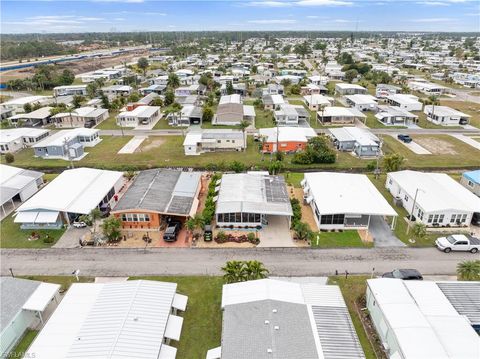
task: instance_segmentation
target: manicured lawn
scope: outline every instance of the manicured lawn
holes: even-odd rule
[[[407,127],[405,126],[387,126],[382,123],[376,119],[374,113],[370,112],[367,112],[365,113],[367,117],[366,119],[366,123],[367,127],[372,128],[394,128],[403,129]]]
[[[458,129],[463,128],[460,126],[444,126],[435,124],[430,121],[429,122],[426,118],[426,114],[422,112],[415,112],[416,115],[418,115],[418,126],[427,129]]]
[[[339,286],[347,306],[358,337],[364,352],[367,359],[376,359],[375,351],[366,334],[360,317],[357,311],[356,302],[361,300],[365,295],[366,289],[366,281],[370,277],[362,276],[350,276],[346,280],[344,276],[333,276],[329,278],[329,284],[334,284]],[[381,347],[376,348],[377,353],[381,353]]]
[[[312,241],[312,248],[327,248],[350,247],[372,247],[374,243],[364,242],[362,241],[357,231],[349,230],[350,231],[336,232],[318,232],[314,234]]]
[[[205,358],[207,351],[221,345],[221,325],[222,321],[221,302],[221,298],[223,278],[211,276],[202,276],[178,277],[168,276],[164,277],[157,276],[153,277],[130,277],[129,280],[145,279],[178,283],[177,292],[188,296],[187,310],[181,315],[184,319],[181,338],[179,342],[174,341],[170,344],[178,349],[177,355],[177,359]],[[73,276],[64,277],[62,276],[30,276],[25,278],[29,279],[61,284],[63,290],[67,289],[71,284],[77,282]],[[94,278],[81,277],[80,282],[92,282]]]
[[[470,125],[475,127],[480,128],[480,104],[469,102],[462,101],[446,100],[442,99],[441,102],[442,105],[447,106],[467,114],[471,116],[470,121]]]
[[[289,173],[284,173],[284,174],[287,184],[291,185],[297,188],[300,188],[301,186],[300,182],[304,179],[304,173],[294,172],[287,172]]]
[[[414,153],[404,145],[389,135],[382,136],[384,143],[384,151],[387,153],[397,153],[403,156],[406,160],[404,166],[414,168],[459,168],[476,167],[480,166],[480,152],[469,145],[460,141],[449,135],[412,135],[413,140],[420,139],[420,140],[429,138],[441,141],[446,143],[452,145],[457,154],[441,154],[419,155]]]
[[[255,127],[258,128],[268,128],[273,127],[275,126],[273,114],[273,111],[269,110],[263,110],[259,108],[255,108],[256,115],[255,122]]]
[[[20,229],[20,225],[14,222],[13,214],[11,214],[0,222],[0,248],[47,248],[52,246],[63,234],[65,230],[64,229],[56,230],[24,230]],[[40,238],[34,241],[27,241],[32,232],[39,233]],[[53,238],[53,243],[44,243],[43,239],[48,235]]]
[[[155,125],[153,128],[154,130],[161,129],[181,129],[181,127],[170,126],[165,118],[161,118]]]
[[[110,112],[109,118],[108,118],[100,123],[95,127],[96,129],[105,130],[115,130],[120,129],[120,125],[119,127],[116,122],[116,117],[118,114],[117,110],[113,112]]]
[[[7,357],[8,358],[24,358],[24,354],[27,350],[39,332],[39,331],[35,330],[27,329],[23,337],[16,347],[11,351]]]

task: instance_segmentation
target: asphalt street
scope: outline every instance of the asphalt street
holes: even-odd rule
[[[221,275],[221,268],[227,260],[258,260],[264,263],[273,276],[311,276],[332,275],[337,270],[343,274],[345,270],[353,274],[371,274],[374,267],[377,274],[399,268],[414,268],[427,275],[450,275],[455,273],[457,263],[464,260],[478,258],[478,254],[462,253],[443,253],[434,248],[384,248],[362,249],[355,248],[341,249],[314,249],[292,248],[252,249],[238,249],[154,248],[145,250],[140,249],[97,248],[63,249],[4,249],[1,253],[1,275],[10,275],[9,267],[17,275],[69,275],[76,269],[80,269],[80,275],[89,276],[189,275]]]

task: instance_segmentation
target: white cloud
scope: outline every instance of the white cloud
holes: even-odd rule
[[[415,3],[419,5],[432,6],[450,6],[450,4],[445,2],[437,1],[419,1]]]
[[[315,15],[309,15],[311,16],[307,16],[307,18],[312,19],[317,19],[320,17]]]
[[[336,23],[355,23],[358,21],[354,20],[340,19],[334,19],[333,22]]]
[[[122,3],[142,3],[145,1],[143,0],[90,0],[93,2],[98,2],[115,3],[113,2]]]
[[[331,0],[301,0],[294,3],[300,6],[349,6],[353,5],[353,2],[349,1]]]
[[[290,7],[292,4],[290,2],[280,1],[253,1],[246,4],[247,6],[262,7]]]
[[[418,19],[414,19],[410,20],[411,22],[422,23],[430,23],[443,22],[447,22],[455,20],[451,18],[420,18]]]
[[[263,19],[259,20],[249,20],[248,23],[255,24],[292,24],[296,23],[296,20],[290,19]]]

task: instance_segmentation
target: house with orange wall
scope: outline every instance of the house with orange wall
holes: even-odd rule
[[[316,135],[315,131],[309,127],[277,127],[273,128],[265,128],[259,130],[262,141],[262,150],[266,153],[273,153],[278,151],[283,152],[294,152],[304,150],[309,139],[315,137]]]

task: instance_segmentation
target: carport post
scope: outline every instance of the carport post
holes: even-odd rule
[[[398,217],[394,216],[393,217],[391,225],[391,229],[394,230],[396,225],[396,218]]]

